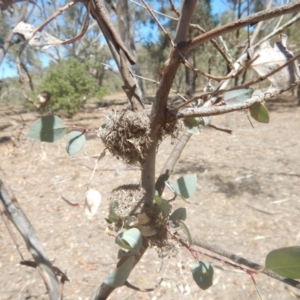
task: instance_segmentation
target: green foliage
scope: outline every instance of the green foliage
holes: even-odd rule
[[[178,220],[185,220],[187,216],[187,212],[186,208],[182,208],[182,207],[177,209],[170,215],[169,220],[174,222]]]
[[[251,98],[253,93],[253,89],[251,88],[247,89],[240,89],[229,91],[224,93],[224,100],[227,105],[231,105],[244,102],[250,98]]]
[[[269,113],[266,107],[261,103],[256,103],[250,107],[250,113],[253,119],[254,119],[259,122],[264,123],[269,123]]]
[[[265,263],[265,269],[270,270],[274,272],[280,276],[293,279],[300,279],[300,246],[294,246],[292,247],[281,248],[273,250],[267,255]]]
[[[51,99],[50,104],[51,110],[60,114],[69,116],[70,117],[75,113],[79,111],[87,97],[96,95],[102,97],[106,89],[97,87],[97,81],[89,73],[90,67],[89,63],[81,63],[75,59],[70,59],[61,62],[46,69],[45,73],[39,85],[39,91],[45,90],[51,92]]]
[[[135,254],[140,254],[140,251],[142,247],[142,243],[143,239],[140,231],[136,228],[132,228],[130,229],[125,231],[117,235],[115,242],[122,248]]]
[[[195,135],[199,135],[201,132],[198,121],[197,122],[196,118],[189,117],[184,119],[184,124],[186,128],[186,130],[190,133]]]
[[[85,141],[85,136],[83,132],[77,131],[73,131],[68,134],[67,139],[66,146],[66,150],[69,155],[73,155],[77,153],[84,147]]]
[[[135,262],[135,255],[132,255],[128,256],[123,256],[118,264],[117,269],[115,270],[103,280],[108,285],[115,288],[122,286],[126,281],[130,274],[130,273],[134,266]]]
[[[198,262],[192,266],[192,272],[193,278],[198,286],[202,289],[205,290],[209,288],[213,283],[213,276],[214,272],[212,267],[209,263],[200,261]]]
[[[178,195],[184,200],[187,198],[189,198],[195,193],[197,185],[197,175],[195,174],[188,174],[186,175],[181,177],[175,182],[171,184],[168,182],[166,182],[166,186],[172,191]]]
[[[52,143],[57,141],[63,137],[66,132],[66,128],[64,123],[60,118],[56,116],[50,115],[37,120],[31,126],[27,135],[29,138],[40,141]]]
[[[211,124],[212,118],[213,117],[208,116],[210,117],[203,117],[199,118],[199,120],[200,118],[199,123],[204,126],[209,126]]]
[[[154,195],[154,200],[157,205],[160,209],[161,211],[167,215],[169,215],[171,211],[172,207],[170,203],[166,200],[162,198],[157,195]]]
[[[115,211],[118,207],[118,204],[114,202],[112,203],[110,203],[109,208],[109,214],[107,219],[106,217],[106,221],[110,224],[113,223],[117,223],[120,219],[118,215],[117,215]]]
[[[189,230],[186,224],[180,219],[179,219],[177,220],[176,221],[176,222],[183,230],[186,234],[187,236],[189,245],[192,245],[193,244],[193,240]]]

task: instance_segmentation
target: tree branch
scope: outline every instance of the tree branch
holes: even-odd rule
[[[143,109],[143,105],[139,97],[136,92],[136,84],[127,64],[127,61],[131,63],[131,64],[135,64],[135,61],[132,55],[130,54],[125,45],[115,30],[109,16],[109,14],[105,7],[103,0],[91,0],[91,6],[90,10],[93,17],[97,22],[105,38],[122,77],[124,84],[123,88],[129,100],[134,111],[141,110]]]
[[[213,116],[227,113],[246,109],[250,108],[253,104],[257,103],[261,103],[270,99],[277,95],[282,93],[286,91],[292,87],[282,90],[273,89],[272,91],[264,93],[254,96],[246,101],[245,102],[232,105],[213,106],[196,108],[188,108],[178,111],[171,113],[170,117],[170,121],[175,118],[198,117]]]
[[[48,291],[51,300],[55,300],[60,299],[60,294],[58,281],[54,271],[53,267],[44,251],[40,241],[39,240],[32,225],[22,210],[17,200],[11,191],[7,189],[0,178],[0,200],[1,200],[5,210],[5,212],[8,217],[15,226],[22,236],[26,244],[28,249],[32,256],[36,264],[36,268],[39,272],[44,281]]]
[[[196,47],[212,39],[233,31],[244,27],[249,25],[253,25],[261,21],[270,19],[290,13],[300,10],[300,2],[299,0],[292,3],[285,5],[283,5],[270,9],[259,12],[242,19],[235,21],[220,27],[209,31],[193,39],[184,45],[179,48],[182,53],[187,53]]]
[[[158,178],[155,185],[155,190],[158,191],[159,195],[162,195],[165,185],[165,181],[167,181],[172,173],[175,166],[180,157],[182,152],[190,139],[190,137],[193,135],[185,131],[182,135],[169,156],[168,159],[165,164],[161,171],[161,175]]]
[[[263,24],[263,22],[259,22],[256,27],[251,37],[249,42],[249,46],[252,46],[262,28]],[[266,10],[267,10],[271,9],[273,0],[269,0],[267,6],[266,5]]]
[[[168,98],[175,76],[180,65],[180,61],[181,57],[179,53],[176,49],[172,49],[169,60],[165,63],[165,67],[161,78],[153,104],[151,114],[151,122],[150,126],[151,130],[150,136],[152,140],[152,144],[149,148],[146,160],[142,167],[142,186],[150,193],[154,194],[155,176],[155,160],[158,141],[158,134],[161,127],[166,121],[166,107]],[[181,17],[178,24],[175,40],[177,43],[186,41],[189,26],[197,0],[185,0],[182,8]]]
[[[254,47],[260,44],[265,41],[270,39],[274,36],[281,32],[285,29],[292,25],[300,19],[300,13],[298,13],[291,19],[287,22],[281,26],[279,27],[271,33],[266,36],[253,46]]]
[[[202,240],[197,240],[193,239],[193,244],[201,248],[208,250],[221,256],[229,259],[234,262],[238,264],[243,265],[255,270],[262,270],[261,273],[294,287],[298,289],[300,289],[300,282],[296,280],[284,278],[280,276],[271,271],[265,270],[263,270],[264,268],[265,267],[254,262],[248,260],[235,254],[231,253],[220,248],[214,245],[212,245]],[[181,239],[186,240],[186,238],[184,237],[180,237]]]

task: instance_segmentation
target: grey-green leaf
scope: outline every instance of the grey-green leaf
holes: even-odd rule
[[[248,89],[240,89],[229,91],[224,93],[224,102],[228,105],[233,105],[239,103],[245,102],[247,100],[252,97],[253,91],[252,87]]]
[[[199,135],[201,133],[199,125],[199,123],[195,118],[189,117],[191,118],[185,118],[184,120],[184,124],[186,128],[186,130],[190,133],[195,135]]]
[[[135,255],[130,255],[132,256],[123,256],[119,261],[117,269],[112,272],[111,274],[104,278],[104,282],[108,285],[115,288],[122,286],[125,283],[129,276],[132,269],[133,269],[135,262]]]
[[[183,222],[186,218],[187,214],[186,208],[178,208],[171,214],[169,218],[169,222],[170,226],[174,228],[179,227],[179,224],[175,221],[179,220],[183,220]]]
[[[132,253],[124,250],[120,248],[118,251],[118,259],[120,259],[125,256],[129,256],[133,254]]]
[[[208,116],[210,117],[202,117],[200,123],[201,125],[205,126],[209,126],[211,124],[212,118],[213,117]]]
[[[73,155],[79,152],[84,146],[86,140],[85,137],[84,133],[83,133],[79,131],[71,131],[67,136],[66,146],[66,150],[69,155]]]
[[[189,174],[179,178],[176,182],[172,184],[172,186],[176,193],[184,198],[188,198],[192,196],[195,193],[197,185],[197,175],[195,174]]]
[[[192,245],[193,243],[192,237],[189,230],[187,226],[182,220],[179,219],[175,221],[185,232],[187,236],[189,245]]]
[[[140,254],[140,250],[142,246],[142,243],[143,239],[140,231],[136,228],[132,228],[130,229],[125,231],[121,233],[117,236],[115,241],[120,247],[130,251],[135,254]]]
[[[300,246],[295,246],[291,247],[288,247],[276,249],[269,252],[266,258],[265,265],[265,270],[270,270],[274,272],[280,276],[287,278],[296,279],[300,279]]]
[[[214,272],[212,267],[209,263],[200,261],[199,262],[193,265],[191,270],[192,272],[193,278],[198,286],[202,289],[205,290],[212,286],[213,282],[213,278]]]
[[[118,204],[115,202],[111,203],[110,202],[109,209],[109,213],[108,218],[111,222],[116,223],[120,220],[119,216],[117,215],[115,211],[118,207]]]
[[[37,120],[32,124],[27,135],[31,139],[50,143],[55,142],[62,138],[66,132],[66,128],[64,123],[60,118],[56,116],[50,115]]]
[[[167,215],[169,215],[171,211],[172,207],[170,203],[166,200],[162,198],[157,195],[154,195],[154,199],[158,207]]]

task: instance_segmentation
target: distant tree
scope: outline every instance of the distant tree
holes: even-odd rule
[[[51,91],[51,100],[49,103],[50,109],[60,115],[68,115],[66,116],[71,117],[81,109],[86,100],[90,96],[98,96],[100,99],[105,93],[104,88],[98,86],[97,80],[90,75],[91,64],[87,62],[81,63],[77,60],[73,58],[68,60],[61,61],[60,64],[54,64],[47,68],[45,73],[39,85],[39,91]]]

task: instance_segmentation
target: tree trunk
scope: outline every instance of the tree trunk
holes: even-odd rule
[[[135,45],[134,38],[134,28],[131,14],[129,10],[128,0],[119,0],[116,6],[116,11],[118,18],[118,27],[120,35],[126,46],[135,59],[137,58]],[[138,94],[143,103],[145,99],[145,91],[143,79],[135,77],[135,80]],[[129,66],[132,73],[140,76],[140,72],[138,64]]]

